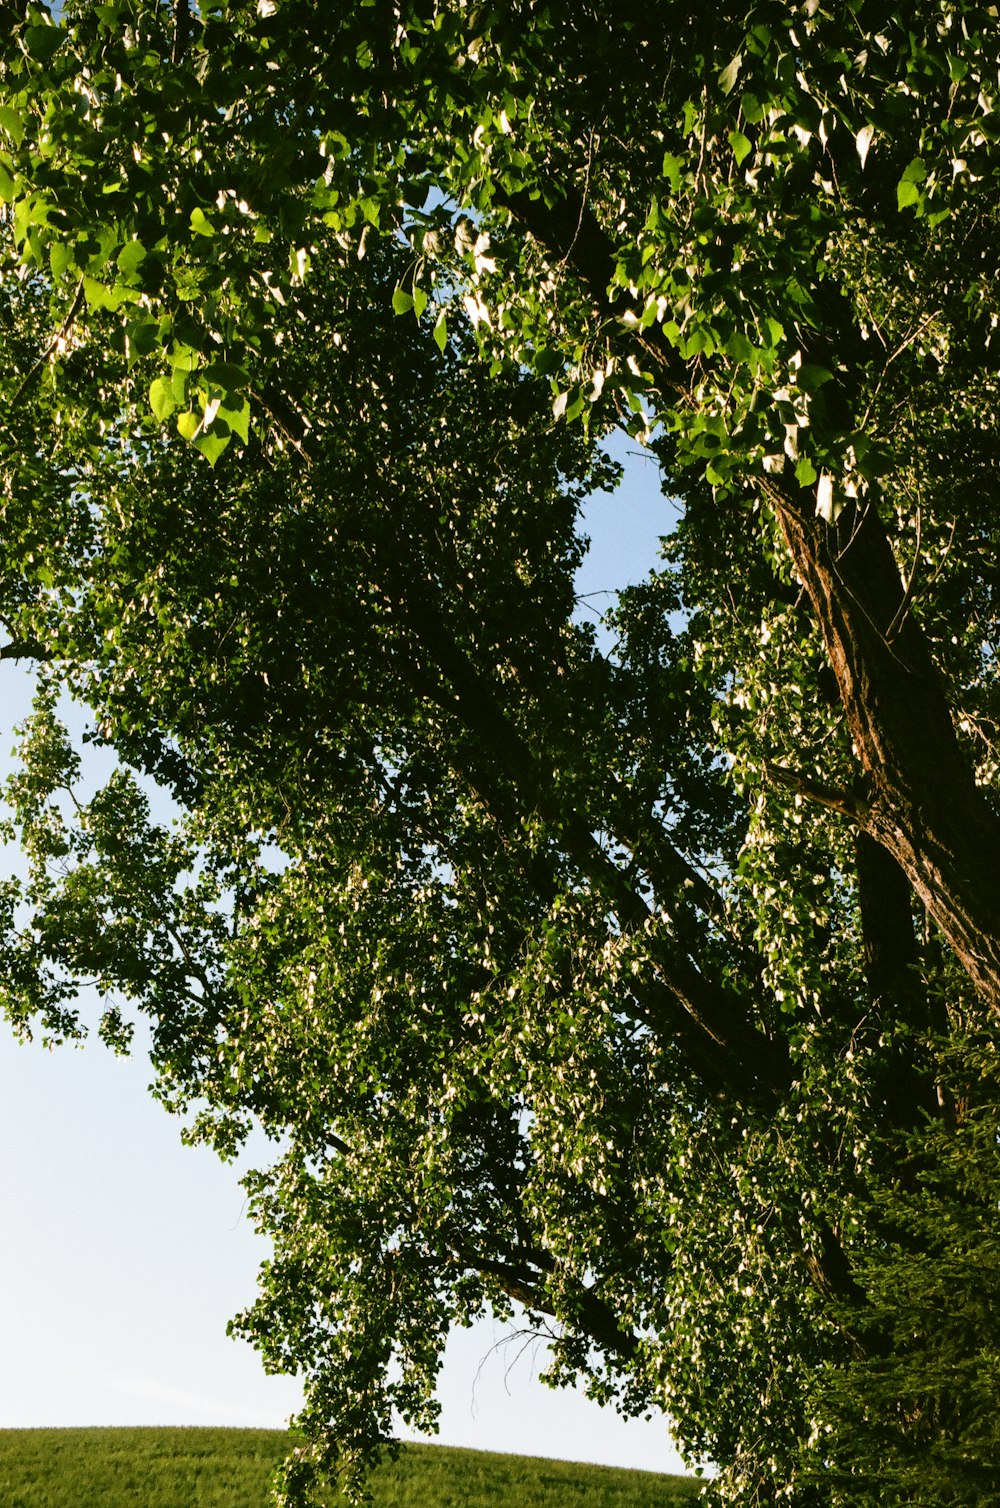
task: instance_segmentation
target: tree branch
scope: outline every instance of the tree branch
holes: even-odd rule
[[[53,658],[52,652],[36,639],[13,640],[0,648],[0,660],[10,660],[29,659],[39,662],[47,662]]]
[[[174,21],[173,36],[170,61],[174,67],[178,66],[184,58],[190,30],[190,19],[189,0],[175,0],[174,7]]]
[[[640,317],[643,309],[628,298],[613,301],[609,291],[617,257],[614,243],[597,222],[581,194],[565,194],[552,207],[524,192],[505,193],[496,189],[493,201],[519,222],[545,251],[554,266],[567,266],[583,283],[598,315],[607,319],[619,319],[628,313]],[[661,386],[686,395],[690,387],[690,375],[687,363],[662,335],[657,325],[645,334],[642,342],[655,357]]]
[[[14,410],[35,378],[48,360],[58,349],[61,343],[66,339],[78,316],[84,301],[84,282],[82,277],[78,283],[73,299],[62,325],[25,375],[8,405],[8,410]]]
[[[467,1251],[459,1251],[456,1256],[460,1264],[498,1282],[505,1294],[528,1310],[559,1320],[560,1316],[545,1291],[543,1273],[531,1271],[528,1266],[515,1266],[507,1262],[492,1260]],[[573,1301],[581,1327],[601,1350],[612,1353],[625,1361],[631,1360],[638,1348],[638,1341],[634,1334],[621,1328],[612,1310],[590,1289],[581,1284],[573,1284]],[[550,1258],[545,1265],[550,1272],[555,1272],[555,1264]]]
[[[856,820],[893,855],[985,1000],[1000,1011],[1000,821],[976,782],[974,772],[958,743],[943,684],[918,621],[911,612],[900,614],[906,591],[886,531],[872,503],[848,502],[832,525],[817,517],[813,490],[767,476],[760,485],[774,507],[798,573],[811,600],[837,682],[854,745],[869,782],[869,797]]]
[[[766,762],[763,767],[765,775],[772,784],[780,786],[847,817],[854,822],[863,822],[866,815],[866,804],[863,798],[842,792],[819,781],[803,772],[771,762]]]

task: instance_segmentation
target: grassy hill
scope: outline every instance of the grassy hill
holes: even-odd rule
[[[215,1428],[0,1430],[0,1503],[5,1508],[267,1508],[269,1475],[288,1447],[285,1432]],[[698,1488],[690,1478],[426,1445],[407,1445],[398,1461],[381,1467],[373,1483],[376,1508],[668,1508],[691,1501]]]

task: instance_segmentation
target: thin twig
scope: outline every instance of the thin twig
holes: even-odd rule
[[[82,307],[84,295],[84,282],[82,277],[79,282],[71,305],[62,326],[26,374],[8,406],[11,411],[15,408],[38,373],[68,335]]]
[[[577,223],[568,247],[557,265],[561,267],[565,265],[574,249],[580,234],[588,201],[591,171],[596,133],[592,129],[589,138],[584,182]]]
[[[862,430],[867,427],[871,412],[882,386],[884,378],[889,366],[915,341],[931,321],[938,317],[940,310],[933,310],[921,320],[915,328],[887,357],[881,368],[875,388],[870,398],[861,422]]]
[[[915,581],[920,559],[921,533],[921,524],[922,520],[921,509],[918,502],[916,514],[916,537],[914,555],[903,597],[899,606],[884,634],[884,640],[888,646],[897,633],[902,629],[915,587]]]
[[[188,39],[190,18],[189,0],[175,0],[174,13],[174,28],[170,63],[175,67],[180,64],[183,59]]]

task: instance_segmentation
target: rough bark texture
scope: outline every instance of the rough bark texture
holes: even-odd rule
[[[936,1115],[941,1108],[935,1083],[925,1057],[926,1032],[933,1027],[944,1029],[947,1023],[931,1020],[931,1006],[920,975],[920,955],[914,926],[912,893],[908,880],[894,857],[863,829],[856,834],[857,879],[865,962],[871,1010],[865,1029],[868,1036],[879,1045],[880,1071],[876,1083],[887,1132],[903,1132],[903,1140],[925,1115]]]
[[[768,489],[795,564],[817,616],[868,787],[855,812],[862,827],[896,859],[919,898],[946,938],[982,996],[1000,1009],[1000,826],[957,742],[943,685],[922,632],[910,611],[897,563],[873,504],[848,504],[833,525],[816,516],[812,491],[770,484]]]

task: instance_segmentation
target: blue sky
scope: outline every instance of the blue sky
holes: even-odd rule
[[[0,1023],[0,1200],[4,1230],[0,1256],[0,1427],[94,1424],[221,1424],[281,1427],[301,1397],[295,1380],[265,1377],[252,1349],[225,1336],[227,1318],[254,1297],[256,1269],[268,1250],[246,1219],[238,1167],[224,1165],[207,1149],[182,1146],[178,1126],[147,1094],[149,1067],[141,1053],[121,1061],[96,1044],[48,1052],[37,1045],[19,1046]],[[574,1394],[552,1392],[534,1380],[543,1355],[497,1326],[485,1322],[450,1342],[441,1385],[444,1443],[664,1470],[681,1470],[662,1421],[623,1421]],[[585,522],[593,546],[578,579],[579,590],[599,609],[607,592],[644,576],[656,557],[657,538],[671,528],[674,510],[660,494],[655,464],[624,439],[614,449],[627,463],[626,479],[616,495],[593,498]],[[5,661],[0,666],[0,768],[6,771],[13,726],[27,711],[31,690],[24,672]]]

